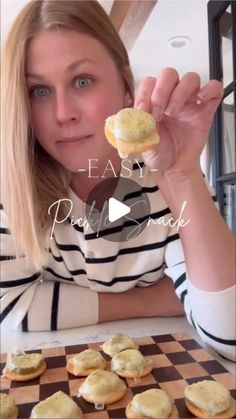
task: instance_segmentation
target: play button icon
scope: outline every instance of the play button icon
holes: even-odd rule
[[[117,220],[122,217],[131,212],[131,208],[114,198],[110,198],[108,202],[108,218],[111,223]]]
[[[99,237],[112,242],[121,242],[134,239],[145,229],[150,216],[151,210],[150,202],[145,188],[138,183],[128,178],[119,177],[119,178],[111,177],[100,182],[93,188],[89,194],[85,204],[85,214],[87,222],[88,230],[84,230],[86,240],[95,239]]]

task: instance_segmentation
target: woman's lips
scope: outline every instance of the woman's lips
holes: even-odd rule
[[[77,143],[83,140],[87,139],[91,137],[91,135],[84,135],[80,136],[66,137],[64,137],[57,141],[58,144],[60,144],[64,145]]]

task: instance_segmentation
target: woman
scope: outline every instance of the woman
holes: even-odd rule
[[[31,1],[18,16],[6,44],[3,69],[3,115],[4,127],[2,135],[4,158],[2,229],[2,326],[27,330],[43,330],[73,327],[103,321],[134,317],[180,315],[184,312],[204,340],[226,357],[234,358],[235,331],[234,318],[234,238],[216,209],[200,170],[200,154],[207,140],[214,113],[222,97],[222,85],[214,79],[201,89],[198,74],[188,73],[180,80],[176,71],[168,68],[163,70],[158,78],[148,77],[142,83],[133,106],[151,112],[156,119],[161,139],[160,146],[145,153],[142,157],[144,164],[140,195],[144,189],[149,192],[153,214],[168,221],[173,216],[177,219],[186,200],[185,219],[190,221],[179,230],[159,224],[145,230],[137,237],[125,242],[109,242],[67,222],[57,224],[50,241],[50,233],[56,211],[48,211],[52,204],[62,198],[70,198],[75,216],[83,216],[84,202],[95,185],[100,182],[109,159],[117,176],[122,174],[121,160],[104,137],[104,120],[124,107],[132,106],[134,100],[132,75],[127,54],[108,17],[96,1],[44,1]],[[96,176],[88,176],[88,159],[97,161]],[[65,218],[69,208],[60,206],[60,219]],[[137,167],[131,164],[132,179],[137,181]]]

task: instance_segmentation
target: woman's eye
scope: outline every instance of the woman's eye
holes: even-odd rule
[[[30,94],[31,97],[43,97],[47,96],[50,92],[48,88],[44,87],[39,87],[31,89]]]
[[[80,77],[75,80],[75,86],[80,88],[84,88],[89,86],[91,84],[92,80],[88,77]]]

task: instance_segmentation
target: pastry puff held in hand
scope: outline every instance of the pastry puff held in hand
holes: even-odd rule
[[[144,152],[159,143],[159,136],[157,131],[156,122],[152,115],[142,110],[130,108],[124,108],[116,114],[108,117],[105,123],[105,134],[108,141],[113,147],[117,148],[119,154],[121,158],[126,158],[131,154],[136,154]]]

